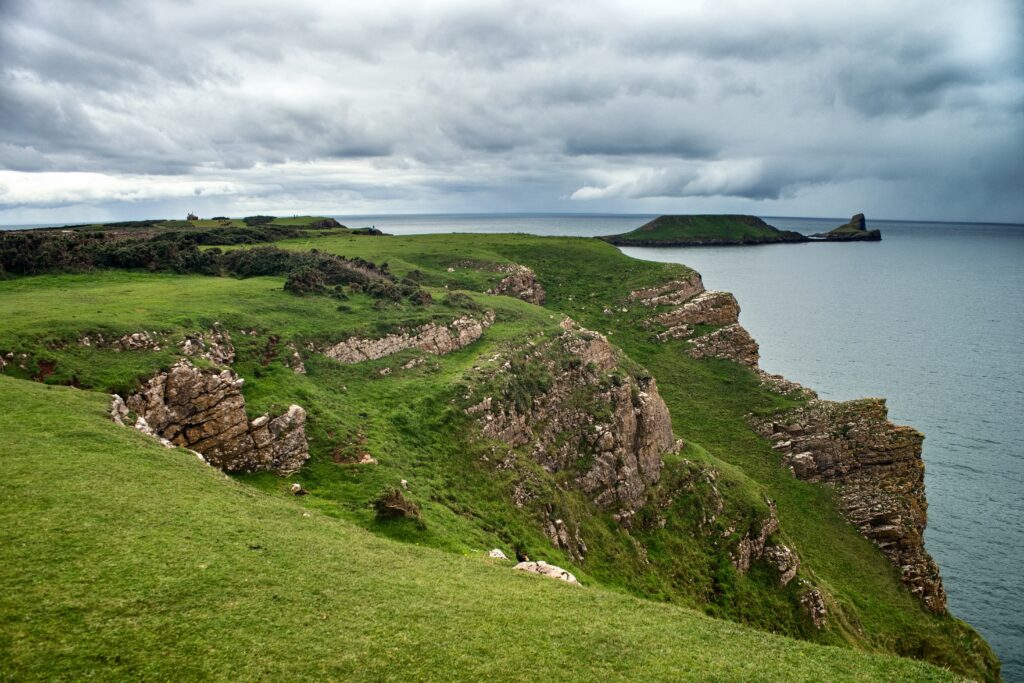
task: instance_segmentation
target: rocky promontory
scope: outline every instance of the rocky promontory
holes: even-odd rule
[[[870,230],[866,229],[866,220],[863,213],[858,213],[851,217],[851,220],[847,223],[827,232],[811,235],[817,241],[831,241],[835,242],[858,241],[881,241],[881,231],[877,229]]]
[[[755,431],[770,441],[785,465],[800,479],[826,484],[837,489],[840,512],[898,568],[903,582],[934,613],[946,612],[946,596],[937,565],[925,549],[923,533],[927,521],[921,432],[888,421],[884,398],[839,402],[820,400],[812,390],[758,369],[758,344],[738,322],[739,306],[732,294],[703,290],[699,276],[633,292],[629,298],[654,309],[645,324],[654,328],[657,341],[683,340],[691,357],[728,359],[751,367],[769,390],[806,401],[799,407],[767,418],[750,418]],[[761,553],[763,539],[753,539],[749,547]],[[705,326],[703,334],[696,334],[697,326]]]
[[[840,508],[845,517],[879,548],[900,571],[903,581],[933,612],[942,613],[946,608],[946,596],[937,565],[924,548],[923,534],[927,519],[927,504],[924,487],[924,464],[921,458],[923,435],[910,427],[896,425],[888,421],[885,399],[864,399],[844,402],[812,400],[802,407],[769,419],[754,421],[757,431],[771,441],[795,476],[808,481],[825,483],[835,487],[839,495]]]

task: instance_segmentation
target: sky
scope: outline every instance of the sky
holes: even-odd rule
[[[330,2],[300,0],[260,2],[0,0],[0,225],[163,217],[315,213],[337,214],[478,212],[747,213],[768,216],[848,216],[861,211],[874,218],[1024,222],[1024,3],[1017,0],[834,2],[781,0],[644,2],[497,0]]]

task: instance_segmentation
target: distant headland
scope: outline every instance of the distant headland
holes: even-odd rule
[[[879,230],[867,230],[864,214],[856,214],[849,222],[830,231],[809,236],[793,231],[779,230],[758,217],[749,215],[708,215],[666,215],[660,216],[630,232],[599,238],[617,246],[639,246],[652,247],[751,245],[787,243],[801,243],[831,241],[877,241],[882,238]]]

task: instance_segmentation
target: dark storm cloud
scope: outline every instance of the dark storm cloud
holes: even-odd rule
[[[240,210],[294,206],[311,210],[683,210],[687,209],[825,213],[837,198],[871,212],[910,217],[946,207],[1006,219],[1024,216],[1019,159],[1024,156],[1024,74],[1019,7],[1010,0],[991,0],[939,7],[925,1],[894,4],[867,0],[845,8],[798,0],[771,3],[575,2],[433,0],[332,4],[313,2],[0,1],[0,215],[27,216],[32,207],[89,206],[132,214],[186,196]],[[951,187],[968,197],[954,202]]]

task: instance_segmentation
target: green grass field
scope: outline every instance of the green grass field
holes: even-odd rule
[[[291,480],[264,473],[225,480],[190,462],[181,469],[198,482],[212,481],[209,500],[225,493],[258,509],[309,510],[311,518],[342,540],[375,548],[402,567],[423,556],[439,566],[449,561],[485,577],[506,575],[477,557],[489,547],[527,547],[533,556],[570,568],[600,598],[621,606],[599,616],[568,612],[577,636],[588,631],[599,642],[619,642],[606,632],[590,631],[639,609],[646,615],[635,637],[651,636],[651,652],[584,663],[586,646],[570,650],[565,668],[547,661],[567,646],[550,651],[534,642],[474,645],[461,673],[482,675],[479,663],[505,650],[535,664],[535,670],[563,679],[570,664],[581,668],[577,678],[715,677],[684,657],[705,658],[711,668],[725,666],[706,651],[717,635],[685,657],[672,649],[684,632],[668,623],[681,617],[763,640],[769,631],[845,648],[807,648],[812,659],[807,668],[765,668],[756,678],[772,678],[777,670],[798,678],[824,677],[831,656],[861,662],[854,650],[914,656],[978,679],[995,676],[999,666],[985,642],[958,619],[929,615],[903,587],[894,568],[838,514],[829,489],[796,480],[779,466],[778,457],[747,425],[747,413],[772,413],[795,403],[761,388],[750,370],[727,361],[695,361],[685,354],[686,341],[656,342],[642,323],[653,313],[628,301],[628,291],[690,274],[683,266],[634,261],[600,240],[502,235],[431,235],[411,237],[357,237],[333,234],[281,242],[283,248],[316,249],[387,264],[400,277],[415,271],[436,302],[429,307],[383,303],[357,293],[342,301],[322,296],[297,297],[282,290],[283,278],[241,279],[112,271],[82,275],[49,275],[0,281],[0,351],[18,351],[56,364],[46,382],[125,392],[175,360],[174,349],[132,354],[81,348],[73,342],[84,331],[115,335],[146,329],[178,335],[220,323],[233,333],[250,416],[300,403],[309,411],[310,462]],[[488,445],[472,437],[474,428],[461,409],[460,393],[494,354],[555,333],[563,313],[608,337],[657,380],[677,433],[689,443],[682,455],[669,457],[656,498],[673,499],[664,530],[642,526],[625,535],[615,521],[540,471],[541,494],[536,507],[517,508],[510,503],[515,476],[485,463]],[[696,524],[705,490],[689,482],[695,470],[716,468],[728,514],[740,533],[764,515],[766,495],[776,500],[783,529],[781,539],[802,557],[801,575],[829,594],[830,627],[816,632],[799,609],[795,584],[780,592],[772,571],[761,565],[738,577],[728,564],[728,547],[701,533]],[[496,322],[478,343],[408,370],[400,368],[418,352],[347,366],[307,353],[307,375],[296,375],[267,350],[275,336],[281,344],[336,341],[353,334],[379,336],[391,330],[476,312],[480,307],[496,311]],[[346,596],[327,594],[318,560],[296,552],[294,544],[273,555],[281,586],[288,571],[315,573],[292,590],[284,604],[295,606],[307,592],[340,610]],[[503,277],[488,264],[523,263],[534,269],[548,293],[545,308],[482,293]],[[592,550],[581,564],[552,547],[540,525],[546,509],[577,523]],[[423,510],[423,523],[376,520],[371,501],[402,478],[410,481],[410,496]],[[69,433],[92,433],[93,453],[113,492],[124,473],[117,452],[103,454],[102,440],[113,434],[118,453],[126,439],[146,451],[133,433],[112,430],[98,420],[93,431],[76,427]],[[392,604],[374,619],[368,612],[347,625],[355,639],[370,631],[372,640],[411,632]],[[162,527],[140,513],[137,521],[117,533],[138,533],[183,552],[182,563],[229,550],[185,547],[163,536]],[[277,654],[309,633],[276,611],[270,623],[250,614],[250,629],[275,633]],[[240,614],[218,637],[215,615],[207,630],[227,663],[238,659],[232,636],[256,648]],[[231,520],[212,521],[223,508],[192,503],[193,483],[180,483],[165,504],[183,505],[218,530]],[[27,408],[41,440],[69,408],[54,413]],[[475,582],[465,598],[485,611],[515,599],[477,591]],[[442,660],[417,639],[425,669],[398,668],[413,679]],[[362,590],[391,569],[381,564],[367,576],[345,576]],[[418,613],[426,639],[431,620],[449,619],[448,608]],[[317,642],[303,667],[326,666],[325,643]],[[270,599],[258,590],[260,572],[255,570],[244,605]],[[721,621],[708,622],[680,605],[760,629],[752,631]],[[380,464],[370,467],[346,463],[359,452],[369,452]],[[285,494],[292,481],[300,481],[312,494],[296,500]],[[750,678],[751,669],[721,668],[725,678]],[[8,396],[45,388],[8,382]],[[881,670],[849,669],[852,679],[881,676]],[[557,622],[558,602],[535,613]],[[367,678],[390,677],[360,659]],[[160,598],[153,609],[186,618]],[[33,366],[7,372],[26,379],[39,370]],[[91,396],[54,389],[51,397]],[[238,586],[218,580],[215,590],[230,591]],[[59,631],[61,616],[51,614],[49,628]],[[357,641],[375,658],[378,645]],[[339,678],[354,669],[323,669]],[[516,576],[509,586],[536,586]],[[375,563],[365,554],[359,573]],[[77,624],[82,613],[60,613]],[[321,553],[323,539],[308,541]],[[6,444],[29,442],[19,434]],[[40,531],[42,543],[56,532]],[[671,637],[653,636],[662,627]],[[118,591],[116,575],[107,588]],[[516,669],[499,673],[516,679]]]
[[[954,676],[920,662],[795,641],[592,586],[578,587],[511,572],[510,564],[485,560],[480,548],[463,556],[389,540],[302,506],[285,494],[260,492],[221,475],[182,450],[169,450],[106,420],[106,395],[0,377],[0,523],[0,659],[5,680],[109,679],[446,680],[473,678],[495,680],[748,680],[954,680]]]

